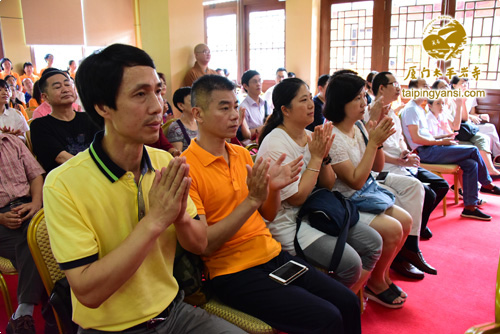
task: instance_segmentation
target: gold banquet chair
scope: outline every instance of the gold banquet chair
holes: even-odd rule
[[[6,258],[0,257],[0,287],[4,301],[8,320],[12,316],[13,310],[12,304],[9,292],[7,285],[3,276],[4,274],[11,275],[16,275],[17,271],[11,261]]]
[[[42,207],[31,220],[28,230],[27,236],[29,248],[48,295],[50,296],[56,282],[65,276],[63,272],[60,269],[52,253],[44,214],[44,210]],[[60,333],[64,333],[65,332],[58,314],[53,310]]]
[[[500,334],[500,260],[499,262],[497,272],[496,286],[495,293],[495,321],[491,323],[486,323],[474,326],[468,329],[465,334]]]

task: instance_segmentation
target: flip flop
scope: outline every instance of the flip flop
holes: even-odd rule
[[[392,282],[389,286],[389,288],[393,291],[400,297],[406,300],[407,296],[407,295],[400,287],[393,283]],[[403,296],[400,294],[404,293],[406,296]]]
[[[371,290],[367,287],[365,287],[365,293],[368,299],[373,301],[388,308],[394,308],[392,309],[401,308],[404,304],[405,302],[403,301],[399,303],[393,303],[393,301],[399,297],[394,291],[390,288],[378,294],[376,294]]]

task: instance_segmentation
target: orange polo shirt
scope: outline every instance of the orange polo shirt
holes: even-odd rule
[[[25,78],[30,78],[32,81],[34,83],[40,79],[38,75],[33,74],[30,76],[26,75],[28,74],[23,74],[20,78],[21,83],[23,82]]]
[[[14,76],[16,79],[16,84],[20,87],[22,88],[22,82],[21,82],[19,74],[13,71],[11,71],[10,75]],[[1,71],[0,74],[0,79],[5,79],[6,75],[7,76],[9,75],[4,72],[6,71]]]
[[[246,182],[247,175],[246,164],[253,166],[253,162],[248,151],[242,147],[226,143],[230,164],[228,165],[222,156],[216,157],[206,151],[197,144],[196,140],[192,140],[190,145],[183,153],[190,167],[190,176],[192,180],[190,191],[190,195],[196,206],[199,215],[205,215],[209,226],[215,224],[229,215],[247,197],[249,192]],[[257,210],[244,224],[236,234],[226,242],[223,246],[208,257],[203,257],[210,278],[222,275],[234,273],[265,263],[278,255],[281,250],[281,244],[275,240],[272,236],[259,212]]]

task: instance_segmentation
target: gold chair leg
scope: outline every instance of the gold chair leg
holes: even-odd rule
[[[7,314],[7,317],[9,320],[13,313],[13,310],[9,292],[4,278],[2,274],[0,274],[0,287],[3,297]]]
[[[360,300],[360,313],[363,314],[365,309],[365,302],[363,288],[361,288],[358,292],[358,296]]]
[[[459,186],[460,188],[459,179],[459,174],[458,172],[454,174],[454,190],[455,200],[455,204],[458,204],[459,200]]]

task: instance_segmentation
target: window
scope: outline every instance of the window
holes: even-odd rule
[[[389,57],[389,64],[388,69],[402,82],[407,76],[411,68],[415,69],[417,76],[419,76],[421,70],[425,68],[433,70],[438,67],[437,60],[429,56],[422,46],[423,33],[425,28],[433,19],[441,14],[441,0],[393,0],[392,4],[391,25]],[[411,78],[406,78],[405,85]],[[433,82],[434,77],[428,79]]]
[[[330,73],[343,68],[356,70],[360,76],[365,77],[371,70],[371,54],[373,17],[373,1],[364,1],[360,2],[335,4],[331,5],[330,55]]]
[[[249,17],[249,69],[255,69],[260,73],[263,80],[274,80],[276,75],[276,69],[285,65],[285,10],[281,9],[280,10],[258,11],[250,12]]]
[[[217,0],[215,1],[205,1],[206,43],[210,48],[212,55],[210,68],[227,68],[230,73],[230,79],[238,81],[245,70],[252,69],[258,70],[264,80],[263,86],[264,90],[274,83],[276,69],[285,65],[285,3],[278,0]]]
[[[227,15],[213,16],[206,18],[207,36],[207,43],[210,47],[212,57],[211,58],[211,68],[216,69],[216,68],[227,69],[230,73],[229,78],[232,80],[236,79],[237,73],[237,46],[236,39],[237,35],[236,26],[236,14],[229,14]]]
[[[470,78],[472,73],[477,68],[480,72],[477,82],[474,80],[470,81],[470,88],[500,88],[500,1],[457,0],[455,15],[455,19],[463,25],[467,34],[468,38],[460,59],[453,59],[450,66],[454,68],[456,72],[460,73],[466,67]]]
[[[54,55],[54,62],[52,66],[56,68],[60,69],[64,71],[68,69],[69,63],[70,60],[74,60],[78,63],[84,56],[83,46],[79,45],[33,45],[32,48],[34,56],[34,65],[38,73],[42,68],[48,66],[44,59],[45,55],[50,53]]]

